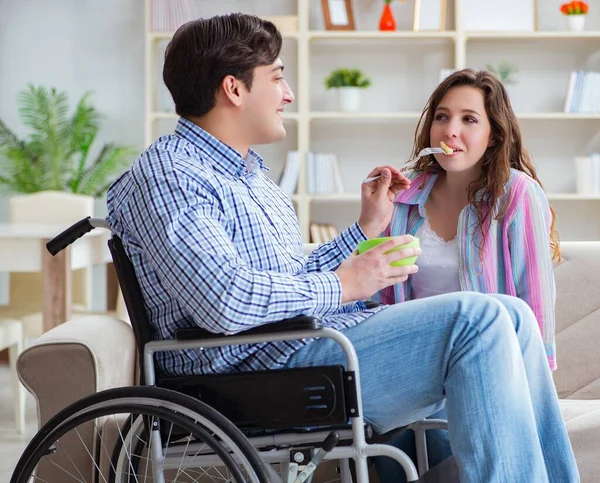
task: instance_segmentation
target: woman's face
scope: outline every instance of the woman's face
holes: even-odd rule
[[[459,86],[449,89],[439,103],[434,113],[433,120],[430,130],[430,141],[432,147],[438,147],[442,141],[455,150],[451,155],[436,154],[435,158],[443,169],[448,172],[462,172],[469,171],[476,167],[487,149],[491,144],[491,128],[488,116],[485,109],[483,93],[477,88],[469,86]]]

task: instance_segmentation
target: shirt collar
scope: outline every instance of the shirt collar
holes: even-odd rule
[[[413,172],[408,176],[411,181],[411,186],[406,190],[398,193],[394,202],[412,205],[419,205],[419,212],[423,214],[422,208],[427,200],[438,176],[437,173],[426,174],[422,172]],[[489,193],[484,196],[483,190],[479,190],[475,196],[477,203],[483,199],[488,200],[490,197]],[[508,193],[509,183],[505,183],[504,188],[504,194]],[[509,181],[514,177],[515,170],[511,168],[511,173]]]
[[[244,157],[236,150],[221,141],[186,118],[180,116],[175,130],[175,134],[189,142],[197,148],[210,160],[217,171],[228,174],[235,177],[245,177],[253,175],[257,170],[261,169],[265,171],[270,169],[263,165],[263,159],[254,151],[250,148]]]
[[[395,202],[400,203],[423,206],[426,201],[437,178],[437,174],[427,174],[420,172],[413,172],[408,176],[411,181],[411,185],[408,189],[401,192],[395,197]]]

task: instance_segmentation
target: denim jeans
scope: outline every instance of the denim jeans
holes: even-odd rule
[[[445,405],[448,417],[450,444],[456,458],[462,483],[545,483],[570,483],[579,481],[578,470],[559,408],[557,395],[534,314],[524,302],[514,297],[466,292],[458,292],[403,303],[388,307],[358,325],[343,331],[355,347],[359,359],[364,417],[379,432],[387,432],[438,412]],[[287,363],[289,367],[337,364],[344,364],[345,359],[339,346],[330,339],[316,339],[296,352]]]

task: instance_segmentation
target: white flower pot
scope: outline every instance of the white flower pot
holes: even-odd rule
[[[585,24],[586,15],[566,15],[567,26],[569,31],[579,32],[584,30]]]
[[[343,87],[341,88],[337,88],[339,109],[346,112],[352,112],[360,110],[361,98],[361,88],[355,87]]]

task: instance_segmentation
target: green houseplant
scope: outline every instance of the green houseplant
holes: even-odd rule
[[[66,191],[83,195],[100,196],[105,192],[109,185],[132,161],[135,151],[132,147],[115,145],[111,143],[104,144],[91,160],[90,150],[99,130],[100,116],[90,101],[91,92],[85,93],[77,104],[73,113],[69,114],[69,104],[66,92],[54,89],[29,85],[27,89],[20,92],[17,98],[18,109],[22,122],[30,131],[28,139],[21,139],[0,119],[0,193],[31,193],[47,190]]]
[[[358,69],[351,69],[341,68],[332,71],[329,76],[325,79],[325,87],[328,89],[336,89],[338,94],[338,100],[339,108],[343,111],[356,111],[360,108],[361,96],[361,90],[371,86],[371,81]]]
[[[488,63],[485,67],[486,70],[496,75],[501,81],[505,87],[509,87],[514,86],[517,82],[515,76],[518,71],[517,67],[512,64],[508,62],[501,62],[496,68],[489,64]]]
[[[366,78],[362,72],[358,69],[351,69],[341,68],[332,71],[325,81],[326,89],[346,87],[368,88],[371,84],[370,79]]]

